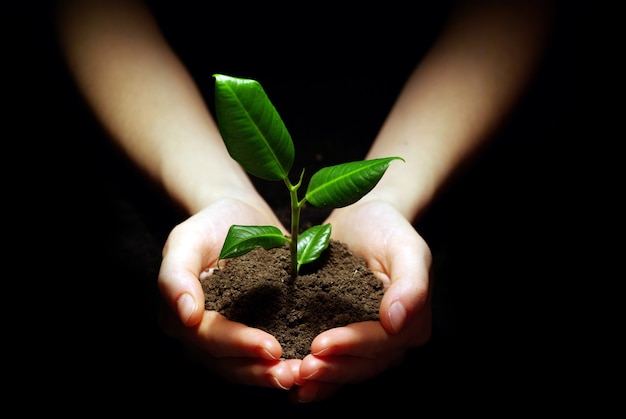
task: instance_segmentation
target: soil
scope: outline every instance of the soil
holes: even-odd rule
[[[299,275],[292,279],[290,272],[290,254],[287,246],[267,250],[258,248],[243,256],[231,260],[224,266],[201,280],[205,295],[205,309],[216,310],[228,318],[266,331],[276,337],[283,349],[283,358],[303,358],[310,353],[310,346],[314,338],[325,330],[357,322],[380,319],[378,312],[384,292],[383,284],[369,269],[364,260],[351,253],[345,244],[331,240],[329,247],[317,261],[301,266]]]

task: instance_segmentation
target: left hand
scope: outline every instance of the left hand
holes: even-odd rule
[[[386,289],[380,308],[380,322],[371,321],[356,323],[328,330],[318,335],[312,343],[311,353],[300,362],[292,364],[297,386],[293,390],[293,399],[302,402],[318,401],[331,397],[342,385],[365,381],[402,362],[407,349],[423,345],[430,339],[432,318],[430,291],[431,251],[424,240],[402,214],[389,204],[381,201],[367,201],[333,211],[327,220],[332,226],[332,237],[345,243],[356,255],[364,258],[370,269],[384,282]]]

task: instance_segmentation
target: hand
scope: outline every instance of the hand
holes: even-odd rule
[[[204,294],[199,281],[200,276],[210,274],[205,270],[216,265],[220,250],[229,227],[233,224],[274,225],[284,228],[266,204],[253,197],[249,200],[225,199],[215,202],[175,227],[170,234],[163,249],[163,258],[158,280],[159,289],[164,301],[160,325],[166,334],[180,340],[185,344],[189,354],[229,381],[247,385],[288,389],[294,384],[293,365],[295,360],[287,361],[280,360],[282,350],[278,341],[271,335],[261,330],[228,320],[218,312],[204,310]]]
[[[333,211],[327,221],[333,225],[332,238],[345,242],[355,254],[364,258],[368,265],[387,287],[380,308],[380,321],[356,323],[326,331],[318,335],[312,343],[311,352],[299,365],[293,364],[297,387],[293,391],[292,397],[300,401],[316,401],[325,399],[333,394],[344,384],[362,382],[401,362],[407,350],[425,343],[431,336],[431,305],[429,284],[432,256],[429,248],[410,223],[392,206],[381,201],[370,201]]]

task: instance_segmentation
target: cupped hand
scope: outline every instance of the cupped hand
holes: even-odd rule
[[[356,323],[326,331],[318,335],[312,343],[311,352],[300,364],[293,364],[297,387],[291,392],[295,401],[318,401],[329,397],[345,384],[363,382],[402,362],[408,349],[422,345],[430,339],[432,318],[430,292],[430,276],[432,257],[429,247],[409,222],[393,206],[381,201],[370,201],[333,211],[327,221],[332,224],[332,238],[345,242],[355,254],[364,258],[368,265],[387,287],[380,308],[380,320]]]
[[[175,227],[169,235],[163,250],[163,257],[158,279],[159,290],[163,300],[161,326],[165,333],[181,341],[195,360],[202,363],[230,382],[255,386],[289,389],[294,384],[293,361],[287,362],[280,359],[282,352],[279,342],[271,335],[263,331],[229,320],[217,312],[204,310],[204,294],[199,280],[200,276],[209,274],[207,269],[216,266],[220,251],[228,230],[231,224],[274,225],[284,229],[272,211],[263,203],[252,204],[253,200],[223,199],[213,203]]]

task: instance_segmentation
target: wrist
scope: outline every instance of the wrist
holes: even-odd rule
[[[431,195],[415,183],[411,184],[404,181],[397,181],[383,183],[382,181],[369,193],[359,200],[353,205],[363,205],[373,203],[383,203],[391,206],[409,221],[412,222],[418,218],[425,210],[431,199]],[[408,183],[411,187],[407,188]]]
[[[249,177],[231,158],[227,156],[217,163],[210,160],[195,166],[173,167],[162,175],[165,192],[188,214],[195,214],[215,202],[224,199],[233,199],[249,203],[254,206],[263,206],[267,205],[252,183]]]
[[[229,181],[218,184],[210,182],[203,185],[199,185],[183,203],[184,208],[191,214],[195,214],[215,202],[227,199],[240,201],[261,209],[266,209],[268,205],[255,188],[246,176],[245,179],[229,179]]]

